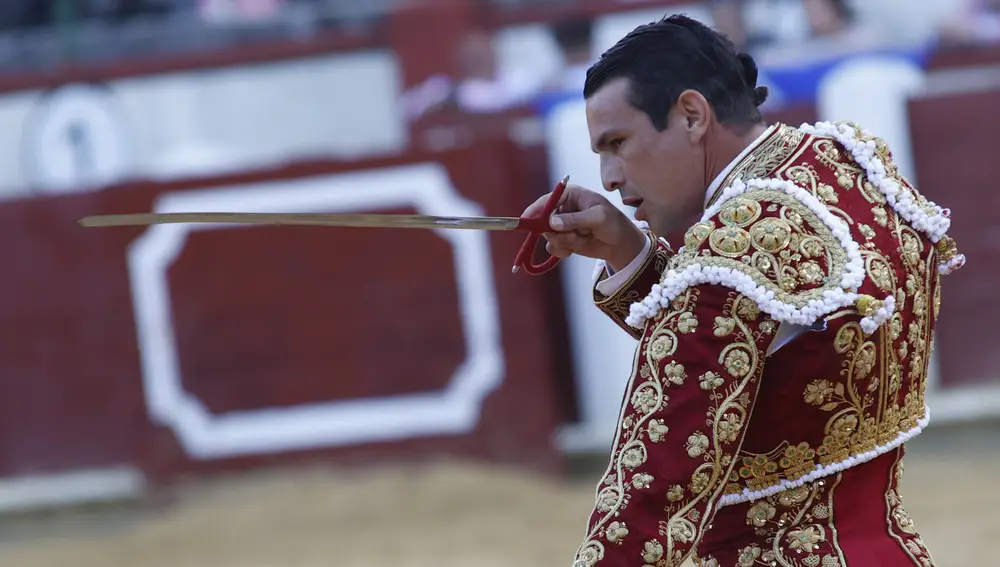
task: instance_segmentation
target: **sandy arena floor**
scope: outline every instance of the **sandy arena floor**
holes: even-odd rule
[[[409,471],[394,470],[349,474],[312,471],[233,481],[217,486],[202,486],[186,492],[178,503],[158,513],[114,512],[61,514],[47,519],[0,524],[0,564],[4,567],[539,567],[567,566],[582,534],[598,472],[589,469],[580,481],[560,484],[518,472],[452,464],[443,464]],[[939,566],[995,565],[993,542],[1000,540],[1000,493],[992,482],[1000,476],[1000,442],[995,432],[926,434],[929,440],[912,443],[902,493]]]

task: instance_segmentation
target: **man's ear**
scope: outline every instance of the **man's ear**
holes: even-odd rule
[[[696,90],[688,89],[681,93],[675,106],[682,125],[688,133],[692,143],[700,142],[707,131],[713,115],[711,106],[703,95]]]

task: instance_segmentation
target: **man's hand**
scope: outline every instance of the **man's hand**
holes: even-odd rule
[[[601,194],[574,185],[567,185],[556,213],[550,219],[550,225],[556,232],[543,235],[548,242],[546,249],[553,256],[565,258],[573,254],[605,260],[613,270],[619,271],[628,265],[644,249],[646,237],[637,226]],[[540,213],[549,197],[546,193],[524,211],[523,216],[530,216]]]

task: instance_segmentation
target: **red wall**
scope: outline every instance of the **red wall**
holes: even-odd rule
[[[253,227],[233,230],[207,230],[189,236],[168,277],[176,344],[184,388],[198,397],[213,414],[321,402],[424,392],[442,387],[467,353],[460,323],[454,257],[446,242],[429,231],[300,227]],[[164,185],[151,184],[116,187],[97,193],[33,199],[0,206],[0,260],[13,269],[0,281],[0,306],[6,322],[0,342],[0,405],[0,477],[131,463],[157,478],[194,470],[257,465],[275,459],[296,458],[296,452],[268,458],[254,455],[200,462],[187,456],[171,430],[149,424],[125,250],[145,228],[80,228],[76,221],[85,215],[149,211],[158,195],[224,185],[291,180],[336,172],[370,170],[431,159],[423,154],[400,158],[347,165],[320,163],[251,175]],[[509,272],[523,234],[493,233],[488,236],[502,332],[503,385],[487,398],[479,423],[471,434],[387,442],[321,452],[321,456],[344,461],[457,454],[554,470],[559,464],[550,442],[557,419],[553,387],[554,362],[548,345],[546,279]],[[525,170],[514,145],[487,143],[432,157],[444,165],[457,189],[492,215],[518,214],[528,202],[509,189],[524,185]],[[302,451],[300,457],[315,457],[317,451]],[[400,208],[377,212],[413,212]]]
[[[910,103],[910,127],[916,172],[916,184],[928,198],[952,210],[952,228],[949,233],[969,260],[966,266],[943,279],[941,315],[936,335],[942,382],[947,386],[983,384],[997,379],[1000,362],[1000,334],[995,325],[1000,313],[996,292],[1000,259],[1000,235],[995,227],[1000,204],[997,181],[1000,177],[1000,146],[996,134],[996,125],[1000,119],[1000,90],[917,99]]]

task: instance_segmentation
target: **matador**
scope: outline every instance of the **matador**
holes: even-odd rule
[[[638,342],[608,465],[597,487],[595,504],[574,567],[670,567],[692,558],[700,567],[860,567],[933,566],[933,561],[900,497],[904,445],[928,424],[925,388],[933,334],[941,305],[941,278],[965,262],[949,235],[950,212],[925,198],[899,171],[885,141],[852,122],[766,126],[757,107],[767,98],[750,55],[736,53],[724,37],[688,17],[672,16],[635,29],[589,69],[585,93],[592,148],[600,156],[602,184],[637,211],[633,221],[598,193],[573,186],[552,221],[548,250],[559,257],[578,254],[598,259],[594,283],[595,305]],[[674,247],[663,235],[675,230],[684,237]]]

